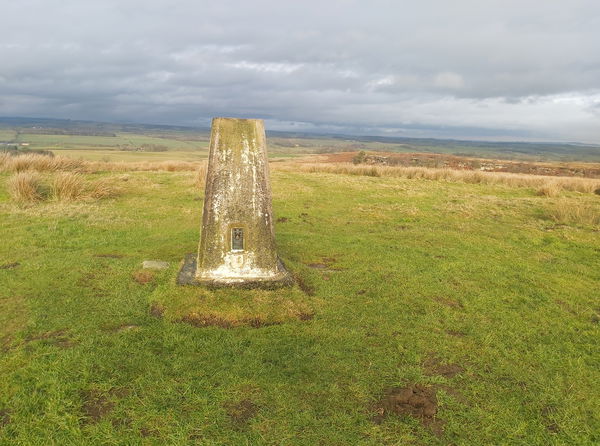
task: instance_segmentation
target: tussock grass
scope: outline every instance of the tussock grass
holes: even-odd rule
[[[62,157],[51,157],[43,155],[33,154],[26,154],[14,156],[4,154],[0,159],[0,171],[13,172],[20,172],[29,170],[33,170],[41,172],[48,171],[54,171],[65,170],[69,171],[76,170],[82,170],[86,161]]]
[[[551,177],[523,174],[488,172],[465,170],[443,169],[420,167],[388,166],[372,166],[354,165],[350,163],[279,163],[275,168],[281,170],[291,170],[312,173],[324,173],[380,177],[398,177],[410,179],[424,179],[440,181],[461,182],[475,184],[500,184],[515,187],[526,187],[536,189],[539,195],[550,196],[555,196],[562,190],[586,193],[593,193],[600,185],[600,180],[586,178],[564,177]]]
[[[55,175],[43,176],[34,170],[14,173],[7,181],[7,189],[12,200],[20,204],[44,201],[48,199],[63,202],[70,202],[82,200],[98,200],[117,196],[121,193],[121,189],[115,185],[112,179],[106,178],[95,181],[86,181],[81,173],[69,172],[59,172]]]
[[[29,170],[41,172],[66,171],[88,172],[89,173],[106,171],[111,172],[142,171],[167,171],[171,172],[182,171],[195,171],[200,166],[205,165],[205,162],[171,161],[151,162],[147,161],[141,162],[131,162],[89,161],[59,156],[51,157],[35,154],[29,154],[14,156],[3,154],[0,157],[0,172],[19,172]]]
[[[7,183],[8,192],[11,198],[18,203],[30,203],[38,201],[43,198],[42,187],[39,174],[36,172],[28,171],[26,172],[20,172],[10,177]]]
[[[536,189],[536,194],[540,196],[553,197],[558,196],[562,190],[562,184],[554,181],[544,184]]]
[[[59,201],[73,201],[82,197],[84,192],[84,181],[80,174],[71,172],[59,172],[54,178],[52,182],[51,189],[53,198]]]
[[[90,198],[98,200],[100,199],[111,198],[118,196],[121,192],[120,188],[116,186],[112,180],[107,178],[105,178],[97,181],[89,186],[89,190],[88,194]]]
[[[592,225],[590,226],[600,225],[600,209],[591,205],[584,203],[574,203],[569,200],[560,200],[548,208],[547,214],[551,219],[560,224],[571,225],[569,224],[584,225]]]

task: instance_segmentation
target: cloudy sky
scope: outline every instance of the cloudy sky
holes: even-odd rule
[[[360,0],[255,0],[249,1],[211,0],[0,0],[0,116],[46,117],[186,125],[206,125],[213,116],[261,117],[271,129],[390,135],[500,139],[566,140],[600,143],[600,2],[596,0],[430,0],[410,1]]]

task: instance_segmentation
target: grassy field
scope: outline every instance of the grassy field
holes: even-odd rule
[[[212,291],[175,285],[180,260],[197,247],[203,195],[193,172],[83,173],[85,182],[107,181],[121,192],[114,198],[68,202],[49,200],[19,207],[10,198],[6,184],[12,174],[0,172],[0,216],[3,238],[0,255],[0,445],[122,444],[281,445],[473,445],[496,444],[533,445],[591,445],[600,443],[600,304],[597,297],[600,286],[600,196],[562,190],[556,197],[539,196],[533,188],[433,180],[274,170],[271,174],[279,253],[300,286],[278,291]],[[418,385],[436,408],[435,416],[389,411],[390,389]],[[170,269],[154,273],[140,268],[145,259],[170,261]],[[56,173],[40,173],[49,182]]]

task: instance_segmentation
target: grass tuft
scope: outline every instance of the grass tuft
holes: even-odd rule
[[[84,192],[84,182],[80,174],[71,172],[59,172],[54,178],[51,187],[53,198],[59,201],[74,201],[82,197]]]
[[[548,216],[557,223],[567,225],[571,224],[582,225],[600,225],[600,211],[592,206],[584,203],[574,203],[568,200],[560,200],[547,210]]]
[[[7,184],[10,197],[19,204],[28,203],[32,203],[40,200],[43,198],[42,187],[40,180],[40,176],[35,172],[28,171],[26,172],[20,172],[10,177]]]

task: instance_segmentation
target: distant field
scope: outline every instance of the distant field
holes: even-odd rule
[[[56,150],[61,149],[77,149],[88,150],[114,148],[122,146],[141,147],[145,145],[161,146],[169,150],[176,150],[180,151],[185,150],[196,150],[207,146],[206,142],[180,140],[178,139],[161,138],[138,134],[119,133],[115,137],[101,136],[67,135],[58,135],[30,134],[24,133],[19,135],[18,141],[31,144],[31,148]]]
[[[176,150],[161,152],[138,152],[111,150],[85,149],[62,149],[51,151],[57,155],[64,156],[72,158],[96,161],[122,161],[126,162],[149,161],[197,161],[207,158],[208,152],[206,149],[194,151],[180,151]]]
[[[364,136],[301,134],[268,131],[269,153],[274,156],[295,157],[300,155],[359,151],[403,153],[434,153],[492,159],[546,162],[600,162],[600,147],[596,146],[560,143],[539,143],[460,141],[435,139],[399,138]],[[49,150],[106,150],[143,147],[146,152],[161,150],[181,152],[203,150],[209,146],[209,130],[167,126],[113,124],[57,120],[37,120],[0,118],[0,141],[13,141],[28,144],[30,149]]]

